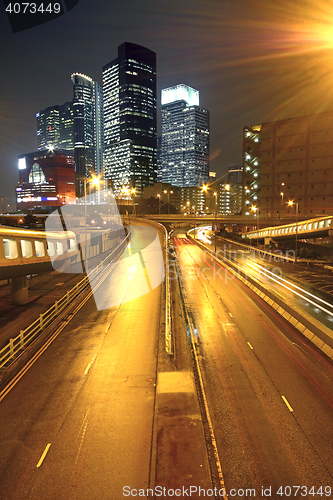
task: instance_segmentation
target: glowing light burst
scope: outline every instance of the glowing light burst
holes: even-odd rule
[[[189,70],[193,67],[194,61],[197,69],[206,75],[207,86],[212,89],[222,84],[230,94],[221,96],[221,101],[239,116],[238,110],[242,108],[244,115],[255,107],[259,122],[332,110],[333,106],[332,84],[333,78],[333,3],[326,0],[279,0],[275,1],[263,0],[233,1],[207,0],[194,4],[198,8],[190,13],[181,7],[167,18],[177,31],[183,29],[184,49],[191,53],[185,64]],[[233,99],[237,94],[237,107]],[[184,59],[180,62],[184,71]],[[175,42],[179,43],[179,38],[175,36]],[[175,53],[179,47],[174,46]]]

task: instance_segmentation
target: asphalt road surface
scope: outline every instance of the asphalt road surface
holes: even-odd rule
[[[245,497],[245,489],[253,489],[260,498],[329,498],[333,489],[333,364],[250,290],[217,264],[201,250],[178,232],[178,236],[175,240],[179,264],[186,287],[186,298],[194,318],[200,360],[207,400],[215,434],[227,492],[240,490],[240,495],[229,495],[238,498]]]
[[[320,322],[332,330],[333,326],[333,303],[332,296],[326,292],[321,285],[325,286],[327,282],[326,275],[330,278],[331,270],[323,269],[318,270],[316,281],[309,281],[308,277],[311,271],[305,267],[305,264],[295,264],[279,260],[278,257],[274,257],[259,255],[254,251],[244,249],[238,245],[224,240],[218,239],[217,244],[217,253],[219,258],[230,260],[246,273],[249,277],[253,277],[266,287],[285,299],[287,304],[301,312],[307,317],[311,317]],[[203,234],[204,241],[200,241],[211,250],[215,249],[213,241],[205,238],[205,233],[202,229],[196,232],[196,237],[200,240],[200,233]],[[208,230],[207,235],[212,232]],[[302,296],[297,295],[299,292]]]
[[[126,285],[122,290],[123,303],[98,311],[93,297],[84,305],[60,334],[0,403],[0,499],[5,500],[92,500],[123,499],[123,487],[147,488],[149,480],[154,402],[155,395],[157,338],[160,326],[161,285],[133,300],[126,302],[127,287],[131,298],[130,288],[141,286],[136,280],[136,264],[132,262],[130,269],[121,268]],[[143,248],[150,243],[134,226],[132,248]]]

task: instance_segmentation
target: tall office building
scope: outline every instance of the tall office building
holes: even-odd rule
[[[73,150],[74,122],[74,114],[72,102],[66,102],[65,104],[61,105],[52,106],[45,109],[36,114],[37,122],[37,144],[38,150],[52,150],[56,149],[69,150],[69,151]]]
[[[161,99],[162,109],[161,134],[162,140],[161,147],[162,181],[183,187],[199,186],[207,182],[209,177],[209,126],[210,118],[209,111],[199,106],[199,91],[185,85],[181,84],[163,90]]]
[[[103,170],[103,96],[101,87],[88,76],[78,73],[73,73],[71,77],[73,84],[74,133],[74,155],[76,167],[76,187],[77,197],[83,197],[85,192],[85,179],[91,177],[92,174],[100,174]]]
[[[95,155],[95,174],[101,178],[104,176],[104,126],[103,119],[104,121],[103,91],[102,87],[96,82],[94,82],[94,122],[94,133]]]
[[[156,180],[156,53],[146,48],[135,44],[124,42],[118,49],[118,57],[103,67],[104,125],[105,159],[105,178],[111,179],[116,196],[122,197],[122,188],[136,188],[136,195],[142,196],[144,187],[152,186]]]

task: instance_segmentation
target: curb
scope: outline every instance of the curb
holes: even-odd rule
[[[274,309],[287,321],[326,355],[333,360],[333,334],[326,325],[317,326],[305,318],[272,292],[268,290],[252,278],[245,276],[245,273],[231,264],[222,261],[216,257],[215,253],[208,249],[201,243],[194,239],[191,235],[187,234],[190,240],[213,257],[217,262],[227,269],[268,304]]]

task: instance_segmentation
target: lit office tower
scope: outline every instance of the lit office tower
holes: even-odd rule
[[[76,169],[76,194],[78,198],[84,196],[84,179],[90,176],[94,169],[94,112],[93,89],[93,81],[90,77],[75,72],[71,77],[73,84],[74,127],[74,154]]]
[[[124,42],[118,49],[118,58],[103,67],[104,124],[105,160],[105,178],[111,179],[114,191],[118,197],[122,197],[122,188],[135,188],[137,195],[142,196],[144,187],[152,186],[156,179],[156,54],[147,48],[135,44]]]
[[[161,102],[162,106],[161,135],[162,139],[161,148],[162,176],[162,182],[184,187],[191,186],[199,186],[208,181],[209,175],[209,111],[199,106],[199,91],[180,83],[179,85],[162,90]]]
[[[74,133],[74,155],[76,167],[76,187],[77,197],[82,197],[84,194],[84,179],[91,176],[92,174],[101,175],[103,168],[103,96],[101,87],[88,76],[78,73],[73,73],[71,77],[73,84]]]
[[[38,150],[52,150],[59,149],[73,151],[74,117],[73,106],[72,102],[66,102],[66,104],[49,107],[36,114],[37,122],[37,134]]]
[[[94,129],[94,134],[95,156],[95,174],[101,178],[104,176],[104,132],[103,93],[102,87],[96,82],[94,82],[94,122],[95,120]]]

